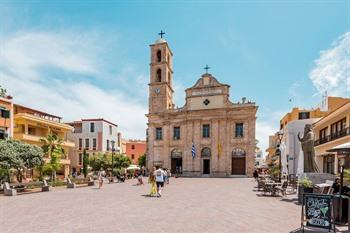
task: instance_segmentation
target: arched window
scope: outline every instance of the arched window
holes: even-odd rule
[[[176,148],[177,149],[173,149],[171,152],[171,157],[174,158],[182,158],[182,154],[181,150],[180,150]]]
[[[162,78],[161,80],[161,69],[158,69],[157,72],[156,76],[156,80],[157,82],[161,82]]]
[[[232,152],[232,157],[245,157],[246,155],[246,154],[245,150],[244,150],[240,148],[235,148]]]
[[[201,157],[210,157],[211,156],[211,152],[210,148],[206,147],[202,149],[201,153]]]
[[[161,50],[158,50],[157,53],[157,62],[161,62]]]

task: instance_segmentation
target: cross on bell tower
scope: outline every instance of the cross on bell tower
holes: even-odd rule
[[[167,34],[161,30],[160,33],[157,34],[161,36],[162,39],[163,37],[164,36],[162,35]]]

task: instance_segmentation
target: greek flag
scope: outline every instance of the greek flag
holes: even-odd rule
[[[193,159],[196,155],[196,149],[193,142],[192,143],[192,147],[191,150]]]

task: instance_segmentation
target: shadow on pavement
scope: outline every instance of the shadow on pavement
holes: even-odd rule
[[[304,233],[317,233],[330,232],[326,229],[322,229],[318,228],[310,229],[306,227],[304,229]],[[292,233],[303,233],[303,229],[301,228],[299,228],[297,229],[289,232]],[[338,233],[342,233],[349,232],[345,229],[346,230],[340,229],[336,229],[336,232]],[[333,230],[329,231],[332,232],[333,232]]]
[[[298,198],[292,198],[290,199],[283,199],[279,200],[282,201],[292,203],[296,205],[302,206],[301,205],[298,201]]]
[[[142,194],[144,195],[140,195],[147,198],[155,198],[158,196],[155,196],[147,194]]]

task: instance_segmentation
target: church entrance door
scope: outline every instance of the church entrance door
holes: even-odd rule
[[[245,162],[245,157],[233,157],[232,160],[232,175],[245,175],[245,166],[246,160]]]
[[[176,174],[182,174],[182,158],[172,158],[171,161],[171,173]]]
[[[232,175],[246,175],[246,152],[244,149],[240,148],[235,148],[232,152]]]
[[[203,162],[203,174],[210,174],[210,159],[204,159]]]

